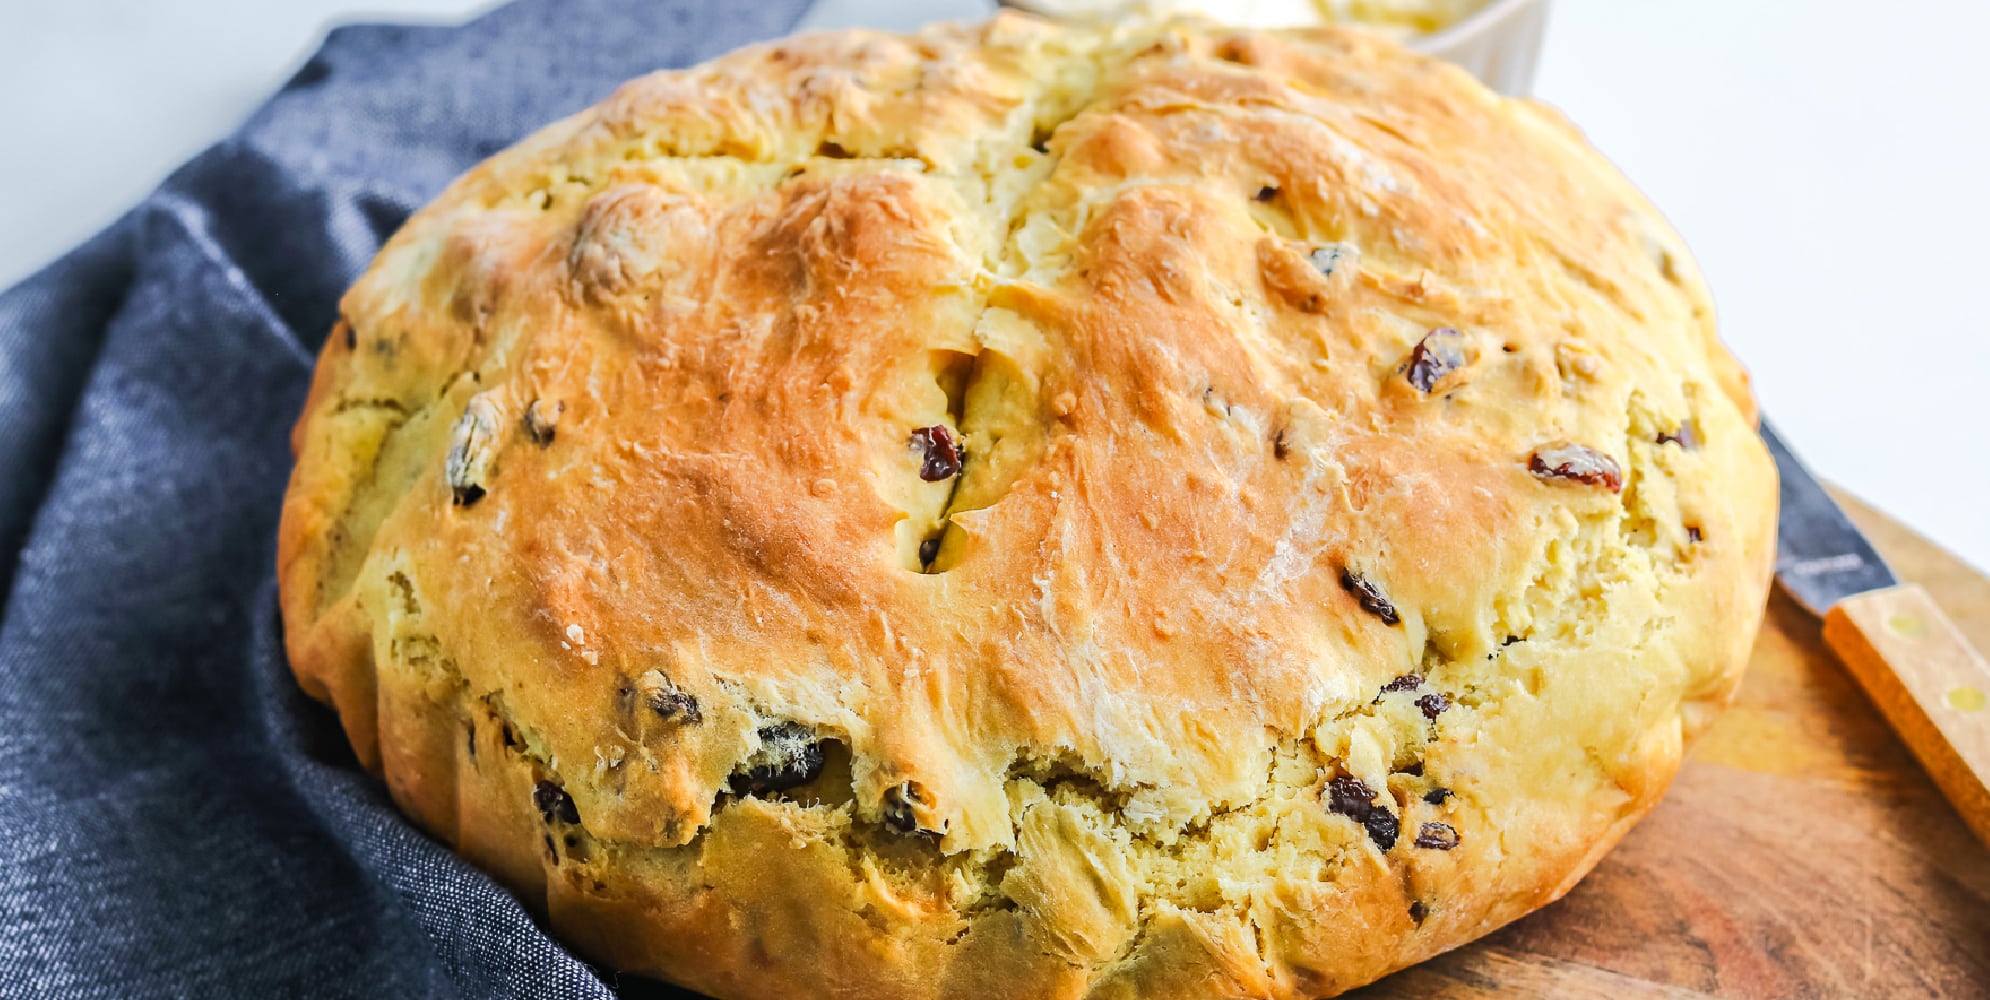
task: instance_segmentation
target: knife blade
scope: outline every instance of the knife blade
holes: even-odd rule
[[[1898,577],[1765,418],[1759,429],[1779,471],[1781,512],[1778,527],[1778,551],[1774,574],[1786,593],[1819,618],[1842,600],[1856,594],[1897,586]]]
[[[1923,587],[1900,581],[1866,538],[1765,420],[1759,429],[1781,475],[1776,578],[1783,591],[1824,622],[1821,635],[1977,836],[1990,846],[1990,694],[1990,669]]]

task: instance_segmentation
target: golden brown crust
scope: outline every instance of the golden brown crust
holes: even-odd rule
[[[302,684],[337,706],[357,749],[411,815],[514,888],[589,956],[729,997],[1302,997],[1338,992],[1470,939],[1560,895],[1658,798],[1688,743],[1730,694],[1761,615],[1776,494],[1743,374],[1717,342],[1708,298],[1676,235],[1551,112],[1489,94],[1459,72],[1355,32],[1252,34],[1176,25],[1078,30],[1006,16],[980,26],[801,37],[641,80],[477,168],[409,222],[347,296],[299,426],[279,557],[289,652]],[[965,444],[961,475],[927,482],[913,432],[940,425]]]

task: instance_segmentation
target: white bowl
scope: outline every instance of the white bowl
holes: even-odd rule
[[[1478,10],[1438,32],[1409,38],[1406,44],[1419,51],[1442,57],[1468,70],[1488,86],[1504,94],[1522,96],[1530,90],[1547,16],[1548,0],[1492,0]],[[1059,17],[1056,0],[999,0],[1003,5],[1047,18]],[[1217,3],[1206,4],[1204,15],[1221,21]],[[1307,4],[1296,4],[1302,10]]]
[[[1549,0],[1493,0],[1483,8],[1439,32],[1414,38],[1408,44],[1414,49],[1447,59],[1472,73],[1488,86],[1507,95],[1524,96],[1530,91],[1546,22]]]

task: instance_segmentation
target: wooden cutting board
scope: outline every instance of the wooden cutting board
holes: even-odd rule
[[[1517,997],[1695,997],[1800,998],[1990,997],[1990,849],[1977,842],[1820,640],[1818,622],[1777,593],[1736,703],[1697,746],[1664,801],[1565,899],[1471,945],[1348,995],[1363,1000]],[[1840,500],[1903,579],[1924,584],[1979,650],[1990,650],[1990,580],[1910,530],[1841,495]]]

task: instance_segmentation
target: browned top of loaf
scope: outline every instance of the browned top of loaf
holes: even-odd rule
[[[404,771],[366,670],[419,680],[430,710],[497,713],[599,844],[694,849],[719,810],[769,807],[727,786],[783,722],[848,752],[847,788],[830,804],[854,828],[927,831],[935,866],[1016,853],[1045,801],[1112,846],[1099,902],[1039,902],[1000,866],[954,867],[1071,930],[1054,949],[1077,964],[1115,962],[1159,906],[1235,914],[1262,929],[1260,961],[1301,984],[1350,983],[1469,937],[1562,891],[1663,789],[1687,740],[1731,691],[1761,612],[1775,491],[1743,374],[1717,342],[1708,296],[1679,240],[1638,194],[1551,111],[1488,93],[1460,72],[1351,31],[1251,34],[1187,27],[1063,28],[1007,17],[908,37],[840,32],[750,48],[693,70],[648,76],[475,169],[407,223],[345,299],[294,440],[300,459],[284,513],[280,575],[292,660],[305,686],[336,701],[364,758]],[[1333,776],[1358,777],[1402,822],[1394,849],[1322,801]],[[938,426],[965,445],[962,472],[927,482],[914,434]],[[1454,851],[1410,846],[1425,820],[1458,833]],[[1333,931],[1336,900],[1361,900],[1363,927]]]

